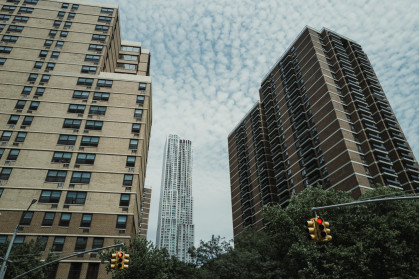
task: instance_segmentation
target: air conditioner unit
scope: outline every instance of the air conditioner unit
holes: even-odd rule
[[[69,207],[69,205],[65,205],[62,207],[68,209]]]
[[[134,133],[134,136],[138,137],[139,135],[139,133]]]
[[[84,130],[83,132],[85,133],[89,133],[89,130],[85,129]]]
[[[126,233],[126,230],[119,230],[119,232],[120,234],[125,233]]]
[[[3,146],[8,144],[8,142],[4,141],[0,144]]]
[[[0,180],[0,185],[3,185],[3,180]]]
[[[137,153],[137,149],[133,149],[132,152],[133,153]]]
[[[58,206],[58,204],[51,204],[51,208],[57,208]]]
[[[122,207],[122,211],[128,211],[128,207]]]
[[[85,233],[89,233],[90,232],[90,228],[83,228],[83,232]]]
[[[38,99],[40,97],[36,95],[35,96],[34,94],[33,99]]]
[[[13,146],[19,146],[19,142],[15,142],[14,141]]]
[[[69,184],[70,189],[71,188],[74,188],[75,186],[75,184]]]
[[[134,171],[134,167],[131,167],[127,170],[130,171]]]
[[[79,129],[74,129],[73,132],[77,133],[78,131],[79,133]]]
[[[74,145],[72,145],[68,146],[69,151],[70,150],[73,150],[74,149]]]
[[[14,129],[16,127],[14,126],[16,125],[12,124],[8,126],[10,127],[8,128]]]
[[[84,149],[84,147],[79,147],[79,150],[83,151]]]
[[[125,187],[126,192],[127,191],[131,191],[132,187],[128,186],[130,187]]]
[[[63,184],[65,183],[61,182],[57,184],[57,187],[62,187],[65,185]]]
[[[78,117],[83,117],[83,114],[80,114],[79,112]]]
[[[74,168],[80,168],[80,164],[76,164],[75,163]]]
[[[5,161],[5,165],[10,165],[11,163],[11,161],[7,160]]]
[[[92,118],[93,116],[94,115],[90,114],[89,113],[88,118]]]
[[[62,167],[67,167],[68,169],[69,165],[70,164],[66,163],[62,165],[64,166]]]
[[[32,113],[32,110],[28,110],[27,113]]]
[[[96,258],[97,257],[97,253],[90,253],[90,258]]]
[[[16,111],[17,113],[21,113],[22,111],[22,109],[17,109]]]

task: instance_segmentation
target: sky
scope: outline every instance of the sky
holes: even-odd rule
[[[249,1],[213,0],[209,1],[189,0],[101,0],[119,5],[120,20],[123,40],[138,41],[151,52],[152,100],[153,120],[145,185],[152,188],[152,199],[149,223],[148,239],[155,242],[156,237],[164,145],[166,136],[171,132],[192,141],[194,151],[193,182],[195,245],[199,245],[200,240],[207,241],[214,235],[219,235],[227,240],[233,239],[227,140],[228,135],[258,99],[258,92],[262,79],[303,29],[307,26],[320,30],[325,27],[353,40],[361,45],[373,66],[378,78],[415,155],[419,157],[419,15],[419,1],[359,1],[289,0]]]

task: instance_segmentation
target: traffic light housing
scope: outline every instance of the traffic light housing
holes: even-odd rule
[[[326,221],[321,218],[318,218],[317,221],[319,225],[320,240],[323,242],[331,241],[332,237],[330,234],[331,232],[329,228],[328,227],[330,226],[329,222]]]
[[[308,221],[307,222],[308,231],[309,235],[308,236],[309,240],[316,241],[314,242],[318,241],[318,232],[317,227],[316,218],[312,218]]]
[[[129,254],[125,253],[122,254],[124,254],[123,257],[123,261],[121,270],[122,269],[126,269],[130,266],[128,265],[130,262],[130,258]]]
[[[120,251],[121,252],[114,253],[112,254],[111,263],[111,269],[117,270],[122,269],[123,269],[123,261],[124,253]]]

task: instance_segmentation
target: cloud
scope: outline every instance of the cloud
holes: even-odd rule
[[[263,77],[275,63],[306,25],[319,29],[326,27],[359,43],[367,54],[372,63],[385,92],[415,154],[419,155],[419,100],[416,96],[419,88],[418,68],[419,62],[419,16],[419,2],[413,1],[322,1],[309,0],[291,1],[235,1],[217,0],[209,1],[161,0],[153,1],[119,0],[123,39],[142,42],[142,46],[151,51],[151,73],[153,80],[153,123],[146,183],[153,188],[149,238],[154,241],[157,222],[162,158],[165,136],[172,131],[184,138],[192,140],[194,148],[194,220],[196,227],[196,244],[200,239],[208,240],[212,234],[220,234],[228,239],[232,238],[227,141],[227,135],[258,99],[258,90]]]

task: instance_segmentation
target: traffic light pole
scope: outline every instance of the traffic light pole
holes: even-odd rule
[[[31,272],[43,267],[60,261],[65,259],[73,257],[77,255],[80,255],[88,253],[102,250],[110,248],[124,245],[124,243],[120,243],[114,245],[98,248],[93,249],[81,252],[75,253],[71,255],[64,257],[58,259],[47,263],[34,268],[28,271],[13,278],[14,279],[20,278],[21,277]]]
[[[386,198],[370,200],[361,201],[357,201],[349,203],[339,204],[325,206],[319,207],[313,207],[312,210],[315,214],[315,216],[317,216],[316,211],[317,210],[333,208],[340,207],[355,205],[363,204],[365,203],[369,203],[382,202],[389,201],[406,200],[419,199],[419,196],[409,196],[405,197]]]

